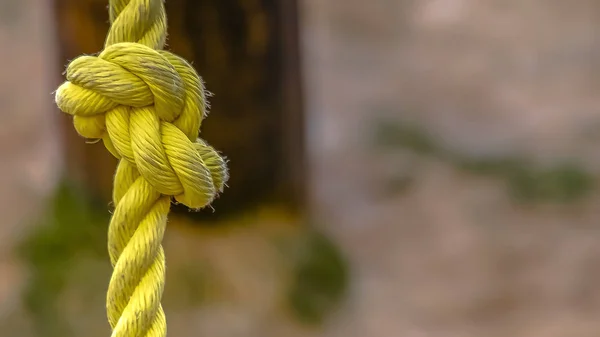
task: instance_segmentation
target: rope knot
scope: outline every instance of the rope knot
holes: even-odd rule
[[[176,200],[191,208],[201,208],[209,204],[223,188],[228,177],[225,161],[212,147],[197,137],[202,120],[205,116],[207,104],[203,83],[193,67],[183,59],[167,51],[157,50],[140,43],[122,42],[108,45],[98,56],[81,56],[73,60],[67,67],[66,80],[56,91],[56,103],[63,112],[73,116],[73,123],[78,133],[83,137],[103,140],[106,147],[117,158],[125,160],[136,167],[141,175],[161,194],[174,196]]]
[[[56,103],[62,111],[72,116],[75,129],[83,137],[103,140],[105,146],[120,161],[114,177],[113,200],[115,207],[108,230],[108,250],[113,271],[107,292],[106,305],[108,321],[112,329],[111,337],[165,337],[167,333],[165,313],[160,303],[165,283],[165,257],[162,244],[172,197],[191,208],[200,208],[208,205],[223,188],[228,177],[225,160],[209,145],[197,137],[207,106],[203,83],[193,68],[183,59],[162,49],[165,43],[167,23],[164,0],[108,0],[111,26],[102,52],[94,56],[82,56],[72,61],[67,68],[65,81],[56,92]]]

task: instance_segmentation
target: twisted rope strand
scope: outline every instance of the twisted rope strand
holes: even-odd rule
[[[166,17],[163,0],[109,0],[109,13],[111,26],[105,42],[105,49],[97,56],[82,56],[72,61],[67,68],[66,80],[56,91],[56,104],[64,112],[73,116],[74,127],[80,135],[87,138],[102,139],[106,147],[119,161],[114,179],[113,201],[116,206],[108,230],[108,249],[113,271],[107,294],[107,314],[113,337],[166,337],[166,318],[160,303],[165,283],[165,256],[161,243],[165,232],[171,197],[193,209],[205,207],[222,191],[228,178],[226,162],[211,146],[197,137],[202,120],[206,115],[207,102],[203,84],[193,67],[183,59],[162,49],[166,38]]]

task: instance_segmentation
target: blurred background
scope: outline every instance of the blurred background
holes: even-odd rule
[[[167,284],[163,300],[170,336],[276,337],[596,337],[600,328],[600,195],[598,189],[600,126],[600,2],[592,0],[168,0],[169,49],[193,62],[212,93],[210,115],[203,124],[201,136],[229,158],[231,178],[224,194],[208,209],[195,213],[173,206],[164,245],[167,253]],[[106,249],[112,178],[116,163],[101,144],[89,144],[75,133],[70,118],[56,109],[52,93],[63,80],[62,74],[69,59],[101,50],[108,27],[107,0],[0,0],[0,335],[4,337],[109,336],[104,300],[111,271]]]

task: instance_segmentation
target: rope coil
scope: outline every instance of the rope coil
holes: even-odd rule
[[[167,23],[163,0],[109,0],[110,28],[103,51],[96,56],[79,56],[67,66],[66,81],[57,89],[55,100],[60,110],[72,116],[75,129],[82,137],[103,140],[105,146],[119,161],[114,179],[113,198],[115,209],[108,229],[108,250],[114,270],[109,285],[107,296],[107,313],[113,337],[166,337],[166,322],[161,302],[165,279],[165,256],[161,245],[172,198],[194,210],[209,205],[224,188],[228,175],[225,159],[212,147],[197,137],[202,120],[206,117],[207,103],[203,83],[192,66],[182,58],[164,50]]]

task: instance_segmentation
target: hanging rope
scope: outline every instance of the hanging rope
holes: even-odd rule
[[[166,337],[166,320],[161,304],[165,275],[165,257],[161,243],[164,235],[171,198],[193,209],[205,208],[222,190],[228,177],[225,161],[211,146],[197,138],[201,122],[206,114],[207,104],[203,84],[196,72],[184,59],[164,50],[167,23],[163,0],[109,0],[109,11],[111,25],[103,51],[98,56],[79,56],[67,66],[66,81],[56,91],[56,104],[64,112],[73,116],[74,127],[81,136],[91,139],[102,139],[106,147],[119,161],[114,179],[113,198],[115,209],[108,229],[108,250],[114,270],[109,285],[107,297],[107,313],[113,337]]]

